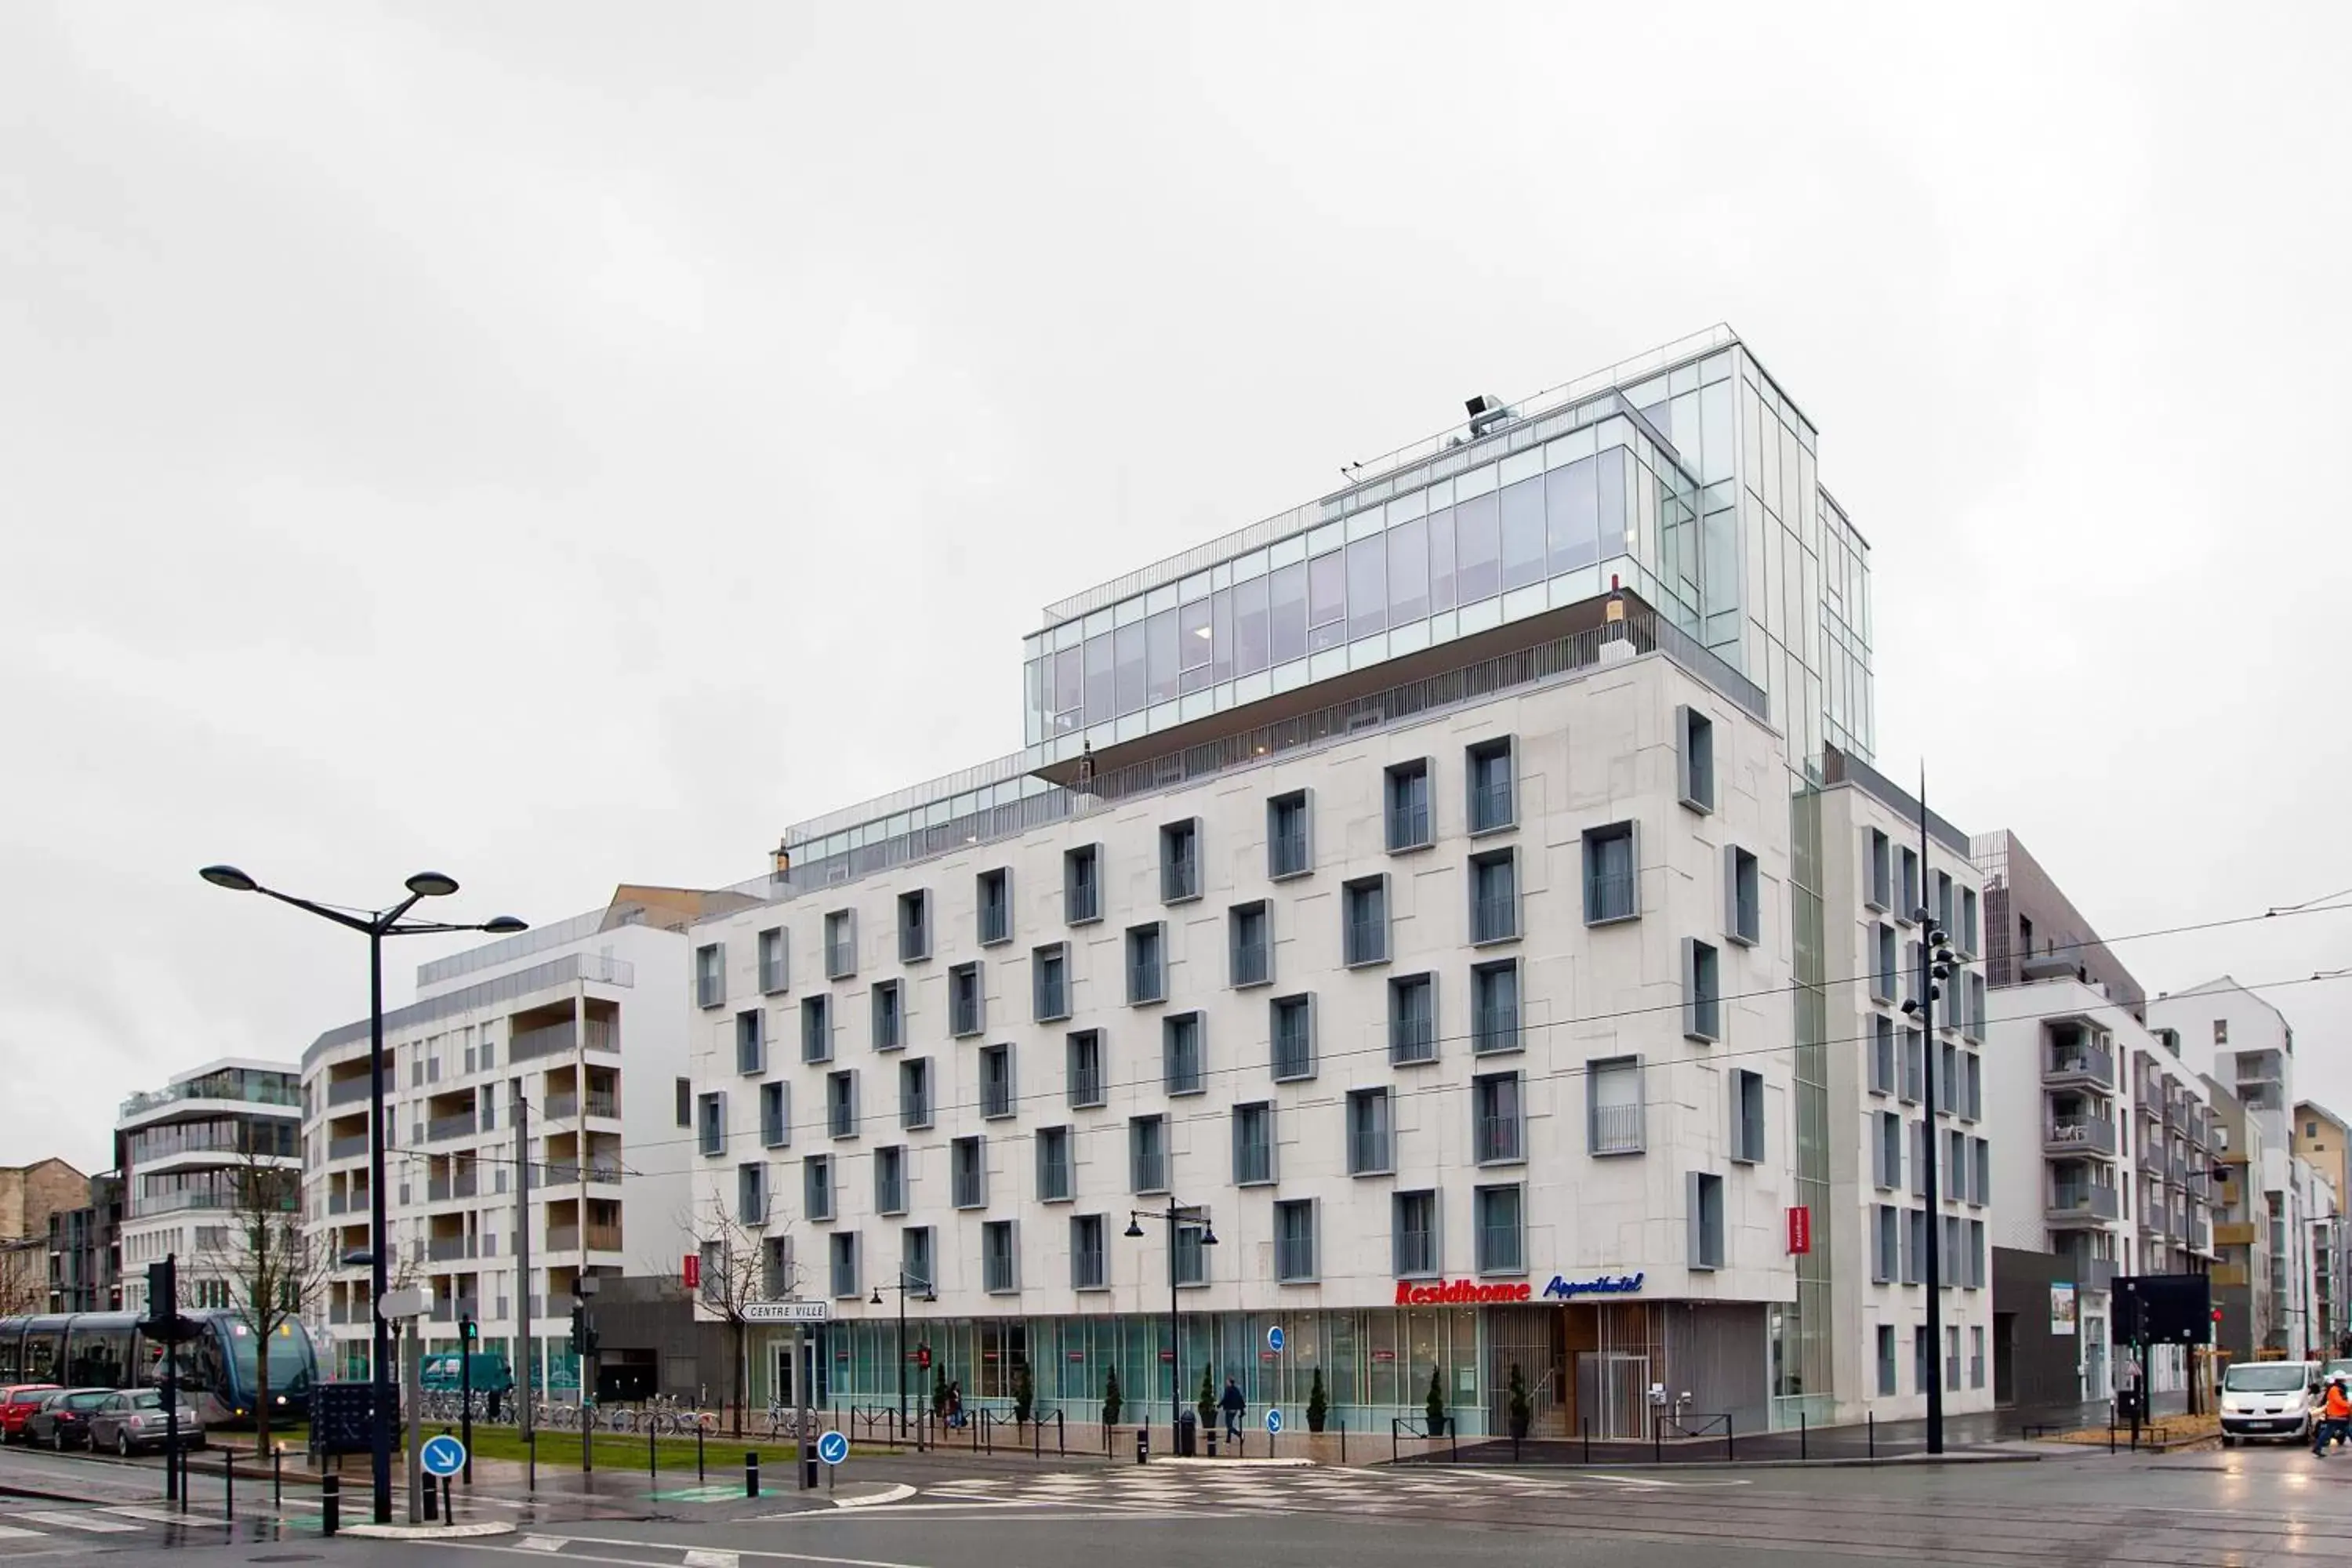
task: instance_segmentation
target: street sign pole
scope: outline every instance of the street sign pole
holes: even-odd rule
[[[422,1523],[424,1517],[424,1485],[421,1460],[422,1434],[419,1349],[415,1315],[404,1320],[404,1394],[403,1399],[407,1432],[405,1446],[410,1524]]]

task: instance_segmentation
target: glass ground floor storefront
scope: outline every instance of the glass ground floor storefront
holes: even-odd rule
[[[1386,1434],[1392,1417],[1424,1418],[1433,1382],[1448,1416],[1465,1436],[1507,1432],[1512,1368],[1523,1374],[1538,1433],[1643,1437],[1678,1409],[1689,1415],[1729,1415],[1746,1430],[1768,1420],[1766,1309],[1759,1303],[1576,1303],[1181,1314],[1173,1357],[1167,1314],[950,1320],[908,1314],[902,1363],[896,1316],[833,1323],[811,1331],[812,1403],[842,1411],[897,1406],[902,1365],[910,1404],[923,1403],[938,1377],[960,1385],[965,1408],[1010,1414],[1025,1368],[1037,1410],[1076,1421],[1098,1421],[1108,1378],[1116,1372],[1127,1422],[1169,1420],[1173,1400],[1195,1403],[1205,1373],[1218,1394],[1229,1376],[1240,1383],[1255,1430],[1268,1407],[1280,1407],[1290,1428],[1300,1429],[1319,1373],[1331,1426]],[[750,1372],[754,1402],[793,1398],[790,1331],[755,1331]],[[1282,1329],[1282,1349],[1270,1347],[1268,1330]],[[930,1370],[917,1365],[921,1346],[929,1349]]]

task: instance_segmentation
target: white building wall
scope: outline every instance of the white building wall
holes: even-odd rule
[[[295,1064],[235,1057],[218,1059],[173,1076],[161,1092],[135,1096],[125,1102],[115,1127],[125,1162],[124,1216],[121,1227],[123,1309],[143,1312],[147,1305],[146,1265],[174,1258],[182,1307],[228,1307],[238,1296],[230,1278],[237,1253],[224,1231],[236,1221],[233,1208],[189,1194],[158,1199],[142,1194],[145,1178],[174,1175],[194,1179],[224,1179],[245,1164],[245,1155],[235,1147],[211,1147],[192,1137],[184,1149],[152,1155],[142,1147],[177,1126],[235,1121],[258,1128],[272,1124],[299,1130],[300,1107],[252,1098],[196,1097],[188,1087],[224,1072],[292,1076]],[[299,1154],[264,1162],[288,1168],[299,1167]]]

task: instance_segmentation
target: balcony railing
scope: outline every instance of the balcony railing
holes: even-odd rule
[[[1478,899],[1473,906],[1473,927],[1471,940],[1475,944],[1509,940],[1518,935],[1518,900],[1512,894]]]
[[[1516,1006],[1478,1008],[1474,1014],[1474,1053],[1484,1053],[1517,1050],[1521,1045],[1519,1012]]]
[[[461,1115],[437,1118],[427,1121],[425,1131],[425,1142],[437,1142],[474,1134],[478,1129],[475,1112],[468,1111]]]
[[[1433,1019],[1423,1016],[1404,1016],[1391,1019],[1390,1028],[1390,1059],[1396,1064],[1423,1062],[1434,1059],[1436,1053],[1435,1026]]]
[[[2046,1209],[2046,1218],[2056,1223],[2110,1220],[2117,1217],[2120,1212],[2119,1197],[2116,1188],[2102,1186],[2057,1187],[2051,1192]]]
[[[1386,847],[1391,852],[1428,847],[1433,841],[1431,831],[1431,814],[1426,805],[1402,807],[1392,806],[1386,811]]]
[[[846,942],[830,943],[826,950],[827,978],[839,979],[854,975],[856,969],[856,951],[853,943]]]
[[[1165,1191],[1167,1184],[1165,1156],[1158,1153],[1137,1155],[1131,1161],[1132,1185],[1136,1192],[1144,1193]]]
[[[475,1197],[478,1188],[478,1176],[476,1172],[468,1171],[452,1175],[428,1178],[426,1184],[426,1199],[427,1203]]]
[[[429,1237],[426,1246],[426,1256],[429,1260],[436,1262],[452,1261],[470,1258],[476,1256],[476,1242],[474,1237],[463,1235]]]
[[[1473,786],[1469,798],[1469,830],[1474,834],[1492,831],[1510,825],[1514,815],[1511,785],[1507,781]]]
[[[572,1052],[580,1037],[572,1019],[516,1034],[509,1044],[509,1062],[515,1063]],[[588,1018],[584,1048],[614,1053],[620,1049],[617,1025],[613,1019]]]
[[[1594,1154],[1640,1152],[1644,1147],[1643,1108],[1637,1104],[1595,1106],[1591,1112],[1592,1148]]]
[[[1276,1237],[1276,1278],[1281,1280],[1296,1280],[1311,1279],[1315,1272],[1313,1237],[1309,1236]]]
[[[551,1163],[546,1165],[543,1184],[547,1186],[577,1185],[584,1180],[593,1184],[619,1184],[623,1173],[620,1163],[614,1161],[593,1161],[584,1165],[576,1162]]]
[[[593,1251],[617,1252],[623,1250],[623,1232],[620,1225],[591,1223],[584,1230],[578,1225],[551,1225],[547,1227],[546,1247],[551,1252],[575,1252],[581,1247],[584,1237],[587,1247]]]
[[[1352,965],[1384,962],[1388,957],[1388,929],[1385,918],[1370,918],[1349,921],[1344,963]]]
[[[1156,1002],[1164,999],[1164,977],[1160,964],[1155,963],[1130,964],[1129,973],[1129,997],[1131,1002]]]
[[[1189,851],[1164,858],[1161,869],[1162,901],[1172,902],[1196,898],[1200,895],[1198,858]]]
[[[1302,874],[1308,869],[1307,834],[1302,829],[1275,833],[1269,844],[1269,875],[1276,879]]]
[[[1264,984],[1268,977],[1270,960],[1267,949],[1263,942],[1245,944],[1234,950],[1233,963],[1233,983],[1236,987]]]
[[[327,1103],[331,1106],[367,1102],[370,1094],[371,1079],[363,1074],[331,1081],[328,1088]]]
[[[331,1162],[363,1155],[368,1152],[369,1141],[365,1134],[331,1138],[328,1142],[328,1157]]]
[[[2078,1044],[2071,1046],[2053,1046],[2047,1050],[2044,1059],[2043,1081],[2050,1084],[2071,1083],[2090,1083],[2112,1089],[2115,1079],[2112,1053],[2095,1046]]]
[[[2078,1116],[2053,1118],[2045,1127],[2045,1152],[2063,1155],[2101,1154],[2113,1156],[2118,1146],[2117,1131],[2114,1124],[2102,1119]]]
[[[1350,1140],[1350,1171],[1354,1173],[1381,1173],[1392,1169],[1390,1138],[1384,1133],[1360,1131],[1352,1134]]]
[[[1475,1157],[1481,1163],[1511,1162],[1522,1159],[1524,1154],[1521,1120],[1515,1116],[1484,1116],[1477,1120]]]

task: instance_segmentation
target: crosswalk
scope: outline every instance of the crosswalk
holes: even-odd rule
[[[957,1479],[924,1486],[918,1508],[963,1504],[984,1508],[1210,1515],[1321,1513],[1396,1516],[1476,1510],[1512,1500],[1559,1500],[1747,1486],[1746,1480],[1581,1473],[1574,1476],[1453,1469],[1427,1471],[1329,1468],[1178,1467],[1165,1464]]]
[[[225,1519],[218,1510],[181,1512],[159,1505],[118,1503],[0,1510],[0,1560],[10,1554],[71,1543],[95,1548],[102,1538],[152,1537],[178,1531],[177,1540],[219,1539],[226,1534],[289,1523],[278,1513],[240,1511],[234,1520]],[[135,1545],[129,1539],[109,1540],[109,1544]]]

